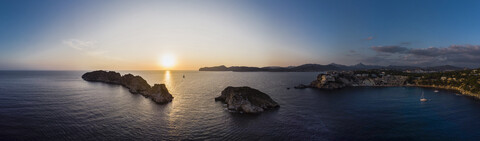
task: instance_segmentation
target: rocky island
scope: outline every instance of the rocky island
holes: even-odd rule
[[[235,87],[229,86],[222,91],[220,96],[216,98],[215,97],[215,101],[221,101],[227,104],[227,109],[235,111],[238,111],[242,113],[259,113],[264,111],[270,109],[278,108],[279,107],[278,103],[273,100],[266,94],[258,90],[248,87]]]
[[[127,74],[122,76],[120,73],[112,71],[108,71],[97,70],[99,71],[88,72],[82,75],[82,79],[86,81],[95,82],[101,82],[110,84],[121,85],[129,90],[132,94],[140,94],[148,98],[150,98],[155,102],[160,104],[164,104],[172,101],[173,97],[168,90],[164,84],[156,84],[152,87],[148,84],[146,80],[139,76],[135,76],[131,74]]]

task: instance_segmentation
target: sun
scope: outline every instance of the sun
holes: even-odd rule
[[[160,60],[162,67],[167,68],[172,68],[175,64],[176,63],[175,60],[175,56],[171,54],[165,54],[167,55],[163,55]]]

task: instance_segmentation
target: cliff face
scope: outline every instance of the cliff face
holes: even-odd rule
[[[127,74],[123,76],[122,77],[120,83],[122,85],[129,89],[130,92],[132,93],[139,94],[148,92],[150,90],[150,86],[147,82],[147,81],[143,79],[143,78],[139,76],[135,76],[131,74]]]
[[[165,85],[163,84],[156,84],[150,89],[149,89],[148,93],[148,97],[151,97],[153,101],[157,102],[158,103],[167,103],[172,101],[173,97],[169,92]]]
[[[130,92],[134,94],[140,94],[146,97],[151,98],[154,102],[162,104],[170,102],[173,100],[173,96],[169,92],[164,84],[156,84],[152,87],[148,84],[146,80],[139,76],[135,76],[131,74],[127,74],[123,76],[116,72],[112,71],[103,71],[99,70],[99,71],[88,72],[82,75],[82,79],[93,82],[100,82],[112,84],[121,85],[129,89]]]
[[[224,89],[219,97],[215,98],[215,101],[222,101],[226,103],[227,104],[227,108],[230,110],[238,111],[246,113],[259,113],[265,111],[263,110],[271,109],[279,107],[278,103],[274,101],[266,94],[255,89],[248,87],[232,87],[230,86]]]
[[[335,89],[347,87],[364,86],[403,86],[407,85],[406,81],[408,77],[406,76],[396,76],[392,75],[392,76],[389,75],[381,77],[374,77],[366,75],[358,74],[357,75],[344,73],[339,73],[341,74],[320,74],[316,77],[318,78],[312,82],[311,82],[310,86],[315,88],[330,89]]]

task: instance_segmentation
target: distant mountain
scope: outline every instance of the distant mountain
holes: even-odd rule
[[[421,67],[409,66],[400,66],[388,65],[390,66],[383,67],[383,69],[396,70],[417,70],[422,69]]]
[[[360,63],[355,65],[349,66],[350,71],[351,70],[362,70],[375,69],[379,69],[383,68],[383,66],[369,65],[365,65],[362,63]]]
[[[334,66],[340,69],[347,69],[350,67],[348,66],[334,63],[332,63],[328,65],[333,66]]]
[[[392,65],[386,66],[370,65],[366,65],[362,63],[350,66],[332,63],[327,65],[315,64],[305,64],[298,66],[278,67],[280,66],[258,67],[236,66],[227,67],[223,65],[219,66],[209,67],[204,67],[199,69],[199,71],[225,71],[248,72],[258,71],[277,72],[311,72],[334,71],[342,71],[365,70],[378,69],[395,70],[402,70],[400,71],[408,70],[412,70],[435,71],[446,71],[461,70],[465,68],[456,67],[449,65],[439,66],[427,67],[421,68],[423,67],[407,66],[396,66]]]
[[[292,71],[297,72],[309,72],[322,71],[337,70],[341,70],[340,68],[334,65],[328,65],[312,64],[303,64],[305,65],[296,66],[298,67],[288,68]]]
[[[222,65],[221,66],[207,67],[200,68],[199,71],[230,71],[229,68],[225,67],[227,66]]]

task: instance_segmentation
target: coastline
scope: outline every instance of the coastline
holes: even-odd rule
[[[465,95],[468,96],[473,97],[480,100],[480,94],[475,93],[468,91],[461,89],[463,88],[448,86],[444,86],[428,85],[414,85],[414,87],[430,88],[434,88],[447,90],[451,90],[459,92],[459,94]]]
[[[350,87],[413,87],[430,88],[441,89],[445,90],[449,90],[457,92],[462,95],[463,95],[475,98],[479,100],[480,100],[480,94],[475,93],[461,89],[461,88],[449,86],[445,86],[429,85],[378,85],[376,86],[347,86]],[[328,89],[312,87],[310,88],[321,89],[327,90],[331,90],[333,89]]]
[[[455,71],[431,73],[408,73],[396,71],[380,70],[372,70],[368,71],[359,71],[337,72],[336,71],[319,74],[315,80],[310,83],[309,87],[323,89],[338,89],[346,87],[418,87],[451,90],[456,93],[480,99],[480,92],[479,90],[480,86],[478,81],[480,73],[477,73],[478,70],[471,70]]]

